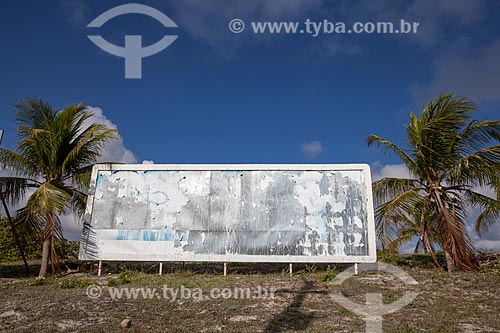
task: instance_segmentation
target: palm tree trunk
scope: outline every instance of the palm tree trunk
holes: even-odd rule
[[[434,247],[433,247],[431,241],[430,243],[429,237],[427,233],[427,231],[425,231],[423,236],[424,244],[425,247],[429,252],[430,253],[434,263],[435,267],[439,269],[442,269],[442,267],[439,262],[435,253]]]
[[[38,276],[40,278],[45,277],[47,274],[48,265],[49,261],[49,257],[51,257],[52,248],[53,226],[53,219],[51,214],[47,214],[46,218],[44,231],[43,235],[42,252],[42,260],[40,270]]]
[[[423,206],[422,211],[420,219],[421,219],[420,224],[422,229],[421,230],[422,239],[423,243],[424,251],[429,251],[433,260],[435,267],[439,269],[443,269],[439,262],[435,253],[434,248],[429,238],[429,236],[427,228],[427,222],[425,218],[425,214],[427,209],[427,201],[425,201],[424,208]]]
[[[55,238],[53,234],[52,234],[50,238],[50,255],[51,271],[53,274],[57,272],[58,272],[57,265],[57,256],[55,246]]]
[[[38,276],[40,278],[45,277],[47,273],[48,263],[50,248],[50,239],[45,237],[44,237],[42,249],[42,258],[41,267]]]
[[[12,234],[17,247],[18,247],[21,257],[24,263],[26,274],[28,277],[29,275],[29,266],[25,255],[24,250],[22,245],[14,223],[3,195],[2,191],[0,191],[0,196],[2,203],[4,209],[6,213],[7,219],[10,225]]]
[[[452,257],[449,251],[445,250],[444,251],[447,265],[447,269],[448,273],[452,273],[455,267],[454,266],[454,262]]]
[[[422,240],[422,245],[424,254],[428,254],[429,252],[429,251],[424,241],[423,242],[423,237]]]

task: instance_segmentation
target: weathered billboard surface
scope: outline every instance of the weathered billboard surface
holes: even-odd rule
[[[95,165],[80,247],[80,260],[200,261],[279,262],[371,262],[376,261],[376,252],[370,171],[368,165]]]

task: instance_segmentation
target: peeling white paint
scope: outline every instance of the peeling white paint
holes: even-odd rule
[[[259,169],[255,166],[220,166],[219,170],[213,166],[199,166],[119,165],[110,170],[108,166],[96,166],[93,178],[94,194],[89,203],[88,216],[92,218],[86,221],[90,228],[82,238],[80,258],[110,260],[119,258],[131,260],[176,260],[190,258],[194,260],[257,261],[318,262],[373,261],[375,254],[374,227],[368,166],[335,165],[317,166],[287,166],[283,169],[273,166]]]

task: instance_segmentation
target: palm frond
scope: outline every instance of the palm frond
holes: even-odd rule
[[[391,178],[387,177],[377,181],[372,184],[372,190],[374,199],[377,206],[384,202],[393,198],[400,195],[405,192],[412,189],[421,189],[417,181],[413,179],[399,178]]]
[[[480,206],[483,210],[476,223],[477,230],[483,230],[500,218],[500,207],[497,200],[481,196],[470,189],[476,186],[492,186],[500,193],[500,120],[469,121],[476,107],[469,99],[446,93],[429,102],[418,116],[412,113],[406,127],[407,147],[404,151],[388,141],[377,136],[370,136],[368,143],[384,146],[384,152],[389,150],[396,153],[401,159],[415,179],[412,184],[409,180],[383,180],[373,184],[374,201],[377,205],[376,217],[395,230],[394,245],[406,241],[412,232],[421,208],[420,220],[418,224],[424,245],[429,248],[436,266],[440,266],[433,252],[433,240],[437,242],[447,255],[447,262],[449,271],[454,266],[462,270],[476,269],[477,265],[472,244],[465,226],[467,219],[467,208],[470,204]],[[418,199],[425,204],[420,206]],[[410,196],[409,191],[416,192]]]
[[[432,194],[437,206],[439,212],[438,221],[438,227],[440,243],[444,250],[450,254],[453,260],[454,266],[461,270],[466,271],[476,270],[477,266],[477,261],[474,254],[474,248],[471,240],[466,231],[463,215],[457,213],[455,205],[450,205],[440,193],[436,192]]]
[[[367,136],[366,140],[369,146],[377,145],[377,147],[382,148],[383,154],[387,154],[388,152],[392,152],[402,160],[408,170],[411,172],[415,169],[415,162],[410,155],[407,154],[404,150],[388,140],[373,134]]]
[[[67,192],[47,182],[45,182],[37,188],[27,201],[26,208],[28,214],[32,216],[45,216],[53,214],[64,214],[66,210],[70,207],[71,197]]]
[[[19,202],[24,199],[29,189],[37,187],[40,183],[34,180],[18,177],[0,177],[0,191],[2,194],[4,200],[9,204],[14,204]]]
[[[475,222],[475,228],[476,232],[480,235],[488,230],[488,229],[492,224],[500,221],[500,201],[472,190],[464,191],[468,198],[470,203],[474,206],[479,206],[482,210]]]
[[[7,171],[12,174],[18,176],[27,176],[32,178],[36,178],[39,174],[39,170],[38,166],[33,164],[29,159],[23,156],[18,153],[5,148],[0,147],[0,166]]]
[[[451,184],[460,184],[486,186],[492,183],[496,179],[498,178],[500,161],[500,145],[495,145],[497,146],[487,147],[482,149],[472,154],[460,158],[444,172],[441,177],[442,181],[446,180]]]
[[[55,115],[55,110],[46,102],[36,98],[31,98],[24,101],[17,102],[14,106],[17,111],[16,114],[16,119],[20,124],[25,126],[29,128],[43,128],[46,126],[47,122],[53,119]]]

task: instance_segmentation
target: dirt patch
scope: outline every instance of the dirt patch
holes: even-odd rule
[[[255,274],[230,274],[226,277],[211,273],[177,272],[161,276],[130,271],[119,274],[110,274],[99,278],[92,274],[81,274],[59,278],[49,278],[41,283],[31,278],[21,279],[0,279],[0,331],[23,332],[43,331],[62,332],[115,332],[119,331],[136,332],[282,332],[362,332],[366,329],[363,319],[338,304],[330,297],[330,293],[340,293],[353,302],[364,304],[367,293],[382,293],[384,303],[392,303],[408,292],[418,293],[417,298],[407,306],[398,311],[384,317],[383,326],[385,332],[500,332],[500,275],[494,270],[478,273],[456,273],[450,274],[430,269],[410,268],[405,271],[417,281],[418,285],[406,285],[398,279],[386,274],[365,273],[352,278],[337,286],[328,284],[323,271],[303,270],[290,277],[285,273]],[[151,297],[140,294],[136,297],[111,298],[110,291],[125,288],[132,290],[155,288],[160,293],[164,287],[174,289],[199,290],[208,297],[213,289],[221,290],[250,289],[250,298],[219,297],[166,299],[161,293]],[[274,289],[273,297],[259,297],[259,288]],[[98,287],[101,293],[98,297],[86,296],[90,287]],[[130,318],[132,325],[123,330],[119,324],[125,318]]]

